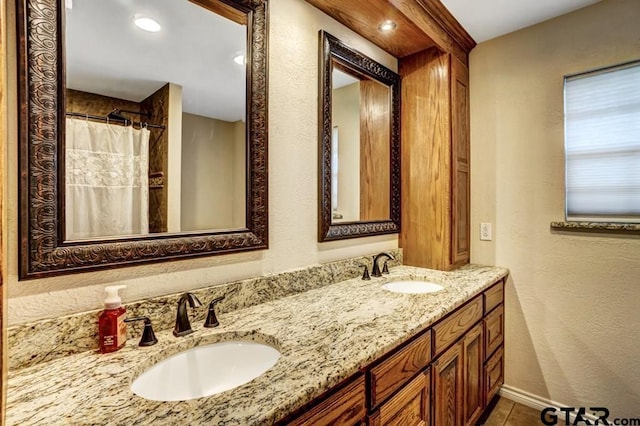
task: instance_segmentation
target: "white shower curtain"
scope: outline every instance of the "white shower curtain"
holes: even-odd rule
[[[78,119],[66,118],[65,192],[66,240],[74,240],[101,237],[108,237],[144,234],[148,234],[148,160],[149,130]]]

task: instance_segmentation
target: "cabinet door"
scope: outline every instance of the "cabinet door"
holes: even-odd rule
[[[433,390],[434,406],[433,415],[434,425],[439,426],[457,426],[462,424],[463,410],[463,349],[462,342],[458,342],[437,359],[432,367],[433,381]]]
[[[482,413],[483,409],[483,389],[482,385],[483,373],[483,363],[484,359],[483,350],[483,324],[479,323],[467,333],[463,340],[463,351],[464,365],[463,384],[464,406],[464,425],[474,425]]]
[[[423,370],[428,364],[431,359],[431,332],[427,331],[407,345],[397,351],[394,355],[371,368],[369,377],[370,381],[369,392],[371,404],[370,408],[374,409],[383,401],[397,390],[419,371]]]
[[[485,401],[490,402],[492,398],[496,395],[504,381],[503,347],[500,347],[491,357],[487,362],[484,370],[485,380],[484,388],[486,393],[485,397]]]
[[[504,310],[502,305],[501,305],[484,318],[485,334],[485,355],[489,356],[503,343],[504,335]]]
[[[451,261],[454,266],[469,263],[470,240],[470,135],[468,71],[467,67],[452,56],[451,61],[451,107],[452,179],[452,206]]]
[[[312,426],[341,425],[350,426],[358,423],[364,418],[366,413],[365,402],[366,397],[364,376],[360,376],[345,387],[329,396],[318,404],[291,420],[278,422],[278,424],[285,424],[291,426]]]
[[[427,371],[420,374],[405,386],[394,396],[382,405],[379,410],[370,417],[369,422],[370,426],[430,426],[429,416],[430,412],[430,373]]]

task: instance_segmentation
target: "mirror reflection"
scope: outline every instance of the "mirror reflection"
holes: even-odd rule
[[[373,59],[355,50],[323,30],[319,32],[321,48],[319,66],[320,88],[319,105],[319,169],[318,238],[320,242],[375,235],[398,233],[400,226],[400,76],[396,73]]]
[[[133,2],[94,0],[65,0],[66,114],[64,171],[65,181],[65,240],[101,239],[135,235],[238,229],[246,228],[246,179],[247,171],[246,91],[247,15],[220,2],[207,0],[140,0]]]
[[[332,91],[331,178],[331,223],[390,220],[390,168],[391,90],[389,86],[355,71],[338,61],[332,60]]]

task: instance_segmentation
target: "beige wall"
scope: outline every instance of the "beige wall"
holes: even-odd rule
[[[234,137],[236,141],[242,141],[234,145],[232,162],[237,165],[234,169],[234,174],[233,181],[235,194],[244,194],[241,196],[235,197],[233,201],[233,213],[234,220],[232,226],[238,228],[246,226],[246,200],[245,196],[246,192],[246,124],[241,120],[234,122]]]
[[[245,200],[245,186],[236,184],[235,180],[239,177],[244,181],[246,166],[244,159],[245,134],[238,127],[244,128],[241,121],[237,123],[224,121],[184,112],[182,134],[182,201],[181,230],[188,231],[215,229],[234,229],[246,227],[245,211],[236,207]],[[242,151],[242,158],[237,154]]]
[[[332,222],[360,221],[360,83],[356,82],[332,91],[332,125],[338,127],[338,213],[342,214],[343,218]]]
[[[9,323],[13,324],[101,307],[104,296],[103,286],[120,282],[129,286],[122,294],[125,301],[192,289],[246,277],[263,275],[397,247],[397,236],[381,236],[326,243],[317,243],[317,128],[318,30],[325,30],[392,69],[397,69],[396,60],[310,6],[302,0],[277,0],[269,3],[269,204],[270,250],[164,263],[21,282],[17,281],[17,181],[16,108],[12,107],[8,118],[11,132],[7,149],[8,170],[3,182],[7,189],[8,245],[7,255],[9,303]],[[10,105],[16,105],[16,72],[13,68],[8,78],[12,85]],[[7,22],[16,22],[12,10]],[[15,66],[15,51],[8,58]],[[7,46],[15,46],[15,33]]]
[[[632,236],[551,232],[549,222],[564,219],[563,75],[640,58],[640,0],[606,0],[593,6],[479,45],[470,56],[472,183],[471,203],[473,240],[471,257],[473,262],[502,265],[512,269],[506,292],[506,386],[532,394],[536,397],[573,406],[605,406],[616,416],[639,416],[640,398],[640,237]],[[479,222],[494,222],[494,242],[478,241]]]

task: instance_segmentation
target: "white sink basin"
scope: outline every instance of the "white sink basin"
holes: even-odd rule
[[[250,381],[264,373],[276,363],[280,356],[280,352],[271,346],[251,341],[227,341],[196,347],[176,354],[154,365],[140,375],[131,386],[132,392],[146,399],[157,401],[180,401],[209,396],[237,387]]]
[[[435,283],[423,281],[410,281],[396,281],[387,283],[381,286],[384,289],[393,292],[409,294],[415,294],[434,293],[442,290],[443,286]]]

